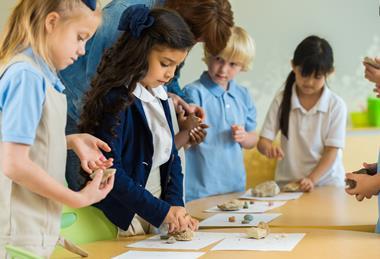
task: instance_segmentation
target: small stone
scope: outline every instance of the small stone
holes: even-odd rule
[[[300,184],[297,182],[291,182],[287,184],[282,187],[281,190],[284,192],[299,192],[300,190]]]
[[[248,202],[252,205],[253,203],[254,205],[254,201],[253,201]]]
[[[194,235],[194,232],[190,229],[186,229],[186,230],[179,232],[175,232],[169,233],[170,238],[171,237],[174,237],[176,241],[191,241]]]
[[[163,240],[168,240],[169,238],[169,236],[167,235],[160,235],[160,239]]]
[[[244,209],[248,209],[249,205],[248,207],[248,202],[244,202],[244,206],[243,207]]]
[[[235,222],[236,220],[235,216],[232,216],[228,218],[228,221],[231,222]]]
[[[249,214],[245,215],[244,216],[244,220],[248,221],[252,221],[253,220],[253,216]]]
[[[271,200],[269,203],[268,201],[268,206],[273,206],[274,204]]]
[[[240,223],[244,224],[248,224],[252,221],[246,220],[244,220]]]
[[[268,224],[264,222],[259,222],[258,226],[257,227],[253,227],[247,230],[248,239],[249,238],[253,238],[258,239],[264,238],[269,235],[270,231]]]
[[[176,239],[172,236],[168,238],[166,242],[168,244],[172,244],[176,243]]]
[[[225,211],[235,211],[243,208],[245,202],[235,199],[218,205],[217,206],[220,210]]]

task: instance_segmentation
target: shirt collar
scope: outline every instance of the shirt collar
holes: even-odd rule
[[[142,84],[138,82],[134,91],[133,92],[134,95],[142,101],[145,102],[152,102],[157,98],[158,98],[164,101],[168,99],[168,96],[163,86],[161,85],[157,87],[153,88],[150,88],[150,91],[143,86],[142,85]]]
[[[213,81],[212,80],[207,71],[204,71],[201,76],[200,78],[200,82],[215,96],[218,97],[222,96],[225,92],[233,97],[236,93],[237,88],[235,80],[230,80],[229,82],[227,91],[226,92],[222,87]]]
[[[327,86],[326,85],[323,87],[323,91],[322,94],[317,103],[309,112],[312,111],[318,112],[317,111],[323,112],[327,112],[328,110],[329,100],[331,93]],[[294,83],[292,87],[292,91],[291,104],[292,109],[296,109],[298,108],[304,111],[305,110],[300,103],[298,96],[296,92],[296,84]]]
[[[26,49],[21,53],[32,59],[39,67],[44,75],[56,90],[60,92],[63,92],[65,88],[63,84],[59,78],[56,72],[52,70],[49,66],[38,54],[34,53],[34,52],[31,47],[30,47]]]

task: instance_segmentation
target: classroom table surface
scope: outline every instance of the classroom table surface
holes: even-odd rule
[[[216,243],[200,250],[190,250],[193,251],[207,252],[200,259],[226,259],[235,258],[239,259],[252,258],[277,259],[297,258],[320,259],[320,258],[327,259],[351,259],[364,258],[369,259],[376,258],[380,258],[380,249],[377,249],[380,241],[380,236],[373,233],[351,231],[319,229],[285,228],[272,228],[270,232],[277,233],[307,233],[304,237],[291,252],[253,251],[211,251],[211,249]],[[148,251],[185,251],[183,250],[167,250],[127,248],[126,245],[146,238],[151,236],[138,236],[115,241],[101,241],[80,245],[84,249],[89,253],[89,259],[100,259],[111,258],[131,250]],[[81,257],[59,248],[57,248],[51,258],[56,259],[72,259]],[[245,229],[238,229],[214,229],[205,231],[220,232],[245,232]]]
[[[269,211],[266,213],[281,213],[282,215],[270,222],[270,226],[281,227],[298,227],[339,229],[346,230],[356,230],[373,232],[378,217],[377,200],[376,196],[371,199],[366,199],[359,203],[355,197],[346,194],[344,188],[325,186],[315,188],[312,192],[303,194],[299,199],[287,201],[283,206]],[[186,204],[187,211],[194,217],[201,220],[206,218],[216,213],[208,213],[203,211],[207,209],[229,200],[240,197],[243,193],[232,193],[224,195],[214,196],[192,201]]]

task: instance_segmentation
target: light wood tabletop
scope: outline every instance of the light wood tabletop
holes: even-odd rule
[[[272,233],[307,233],[304,237],[291,252],[233,251],[210,251],[214,244],[200,250],[207,253],[200,259],[224,259],[237,258],[241,259],[250,258],[280,259],[294,258],[323,259],[351,259],[364,258],[369,259],[376,258],[380,258],[380,249],[377,249],[380,240],[380,236],[376,234],[363,232],[351,231],[316,229],[282,228],[272,228]],[[100,241],[82,245],[80,246],[89,252],[89,259],[100,259],[111,258],[131,250],[148,251],[154,251],[151,249],[135,249],[127,248],[126,245],[146,238],[149,236],[141,236],[124,239],[119,241]],[[56,259],[72,259],[80,257],[70,253],[58,247],[51,258]],[[206,231],[219,232],[244,232],[244,229],[215,229]],[[172,251],[181,251],[179,250],[169,250]],[[170,251],[168,250],[159,250],[162,251]]]
[[[308,193],[304,193],[299,199],[288,201],[284,206],[268,211],[268,213],[273,212],[282,213],[282,215],[271,222],[270,225],[277,227],[302,227],[356,230],[373,232],[378,217],[377,204],[377,197],[359,202],[352,196],[346,194],[344,188],[330,187],[319,187]],[[240,197],[243,193],[233,193],[224,195],[210,197],[192,201],[186,204],[187,211],[194,217],[201,220],[206,218],[216,213],[207,213],[203,211],[216,205],[232,199]]]

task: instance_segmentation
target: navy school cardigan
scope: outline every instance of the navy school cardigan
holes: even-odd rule
[[[161,101],[172,135],[173,144],[169,161],[160,166],[161,186],[162,190],[160,199],[153,196],[145,187],[152,166],[153,148],[152,134],[148,125],[141,101],[136,97],[133,103],[124,110],[119,113],[119,121],[106,115],[99,128],[95,131],[95,136],[108,143],[112,151],[103,155],[114,158],[114,165],[113,167],[117,169],[114,186],[112,190],[105,199],[94,205],[98,208],[101,209],[110,221],[123,230],[127,230],[132,220],[136,213],[150,223],[156,227],[160,226],[165,218],[171,206],[184,206],[183,197],[183,176],[181,166],[181,162],[174,141],[174,134],[168,101]],[[105,98],[107,104],[112,104],[117,97],[125,91],[121,88],[115,90],[111,90]],[[118,138],[113,137],[109,130],[112,126]]]

